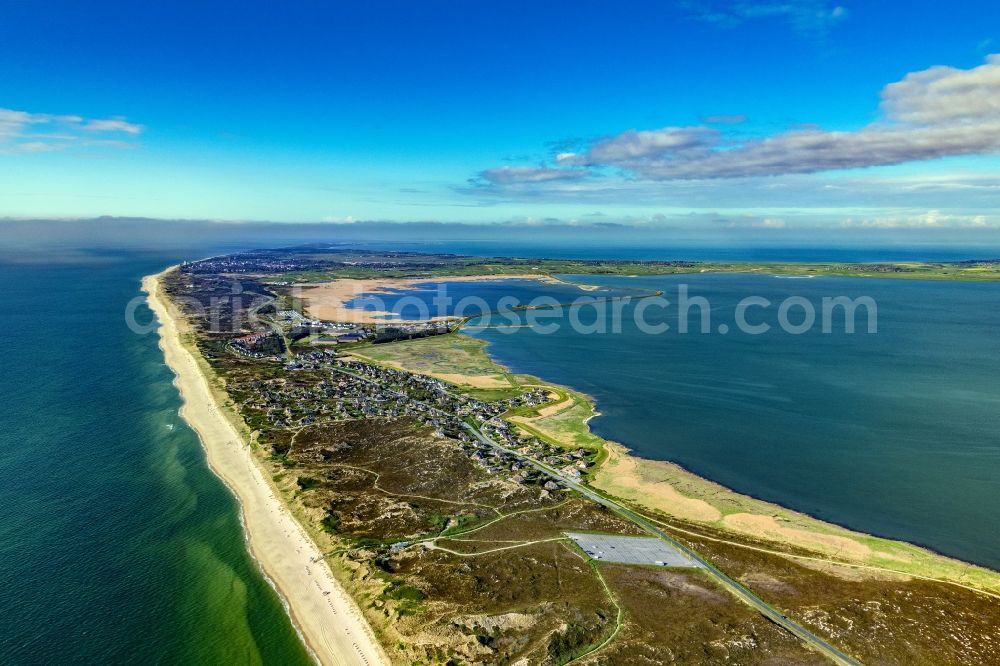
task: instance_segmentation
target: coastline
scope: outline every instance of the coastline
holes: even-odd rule
[[[637,457],[621,445],[591,433],[587,422],[597,415],[595,400],[582,392],[506,368],[487,354],[485,340],[458,333],[378,347],[380,363],[434,376],[483,392],[522,389],[528,385],[552,390],[556,397],[549,403],[511,413],[510,422],[569,447],[593,446],[602,451],[586,484],[603,495],[644,513],[651,521],[689,541],[712,542],[792,559],[801,565],[847,580],[904,580],[918,578],[1000,598],[1000,576],[995,571],[970,565],[904,542],[870,536],[738,493],[671,463]],[[153,308],[161,322],[161,344],[185,401],[182,416],[198,432],[213,470],[239,498],[250,552],[282,598],[304,642],[321,663],[386,663],[387,659],[351,596],[335,582],[325,561],[320,566],[343,603],[327,622],[316,621],[323,609],[308,604],[324,590],[309,588],[314,560],[301,554],[305,549],[320,557],[314,539],[323,544],[323,536],[308,537],[309,522],[300,523],[271,481],[264,465],[244,443],[246,432],[238,415],[222,407],[229,403],[183,328],[185,321],[172,315],[168,299],[157,298],[157,275],[143,280]],[[261,495],[265,513],[282,522],[269,554],[274,563],[256,551],[253,518],[243,493]],[[365,657],[357,641],[350,638],[333,646],[323,627],[337,629],[344,608],[360,626],[356,635],[362,632],[380,658],[374,662]],[[245,488],[235,485],[212,457],[225,454],[234,459],[237,472],[251,477]],[[280,580],[268,567],[285,564],[288,559],[298,561],[297,580]],[[211,421],[223,433],[212,441],[202,430]],[[363,358],[376,347],[364,347],[351,353]],[[202,414],[193,416],[187,412],[200,403]],[[487,378],[498,387],[483,388]],[[196,383],[195,389],[181,385],[186,381]],[[188,392],[199,389],[202,393],[189,398]],[[501,378],[508,388],[498,386]]]
[[[160,277],[173,269],[169,268],[160,274],[143,277],[142,288],[147,294],[147,302],[159,321],[159,343],[167,365],[175,374],[174,382],[182,398],[181,417],[197,434],[205,451],[209,467],[235,495],[240,506],[242,524],[250,553],[281,598],[297,631],[316,660],[323,665],[388,664],[389,660],[354,600],[335,579],[320,550],[291,514],[258,465],[251,450],[217,403],[208,380],[194,355],[183,342],[183,326],[174,315],[168,301],[160,295]]]
[[[492,357],[484,340],[460,332],[406,343],[413,352],[400,359],[386,358],[386,347],[377,359],[366,354],[367,349],[352,352],[373,362],[431,375],[470,388],[475,387],[448,368],[446,355],[454,353],[443,345],[443,337],[469,341],[472,355],[481,354],[478,371],[506,378],[514,385],[546,387],[561,397],[556,401],[565,408],[553,412],[546,407],[514,415],[509,420],[528,434],[570,448],[594,448],[602,451],[587,483],[589,487],[649,515],[666,528],[712,540],[720,540],[740,547],[768,551],[849,578],[863,572],[867,576],[916,578],[955,586],[1000,599],[1000,574],[992,569],[956,559],[912,543],[862,533],[765,500],[748,496],[684,469],[676,463],[639,457],[622,444],[597,436],[590,430],[588,422],[599,414],[594,398],[570,387],[558,385],[532,375],[517,373]],[[405,367],[418,356],[422,367]]]
[[[582,411],[576,418],[584,434],[571,431],[571,438],[564,444],[600,446],[602,453],[587,486],[648,513],[665,527],[705,538],[705,533],[692,532],[664,520],[675,519],[686,526],[702,526],[721,533],[791,548],[803,553],[783,552],[783,556],[802,561],[821,562],[831,567],[865,571],[877,575],[911,577],[955,586],[1000,599],[1000,573],[984,566],[957,559],[917,544],[860,532],[772,502],[742,493],[695,473],[672,461],[640,457],[625,445],[594,434],[589,425],[590,420],[600,415],[595,398],[572,387],[556,385],[533,375],[518,375],[488,353],[488,343],[483,349],[489,360],[507,373],[576,397],[577,401],[561,411],[511,419],[518,426],[528,426],[527,433],[559,440],[558,428],[546,428],[546,421],[552,423],[575,409]]]

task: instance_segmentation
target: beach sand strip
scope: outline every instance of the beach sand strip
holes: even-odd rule
[[[239,500],[242,521],[250,552],[269,581],[281,596],[295,627],[316,659],[323,665],[366,665],[388,664],[389,660],[354,601],[334,578],[320,550],[292,516],[257,464],[250,448],[217,405],[209,383],[195,358],[181,340],[185,325],[160,292],[160,275],[144,277],[143,288],[148,295],[148,303],[160,322],[160,345],[167,364],[176,375],[175,383],[184,401],[179,413],[198,435],[205,450],[209,467],[230,489]]]

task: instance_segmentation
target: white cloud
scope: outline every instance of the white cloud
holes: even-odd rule
[[[695,18],[724,27],[735,27],[752,20],[771,19],[784,21],[795,29],[805,33],[816,33],[825,31],[848,16],[847,8],[825,0],[681,0],[677,5]]]
[[[904,211],[907,217],[938,209],[945,215],[970,216],[987,215],[989,219],[1000,219],[1000,174],[994,169],[983,171],[936,167],[933,172],[895,173],[891,170],[861,173],[809,174],[776,177],[762,176],[744,178],[685,180],[648,180],[609,176],[563,181],[495,183],[477,181],[457,189],[482,207],[505,205],[529,206],[530,211],[546,206],[598,209],[609,207],[613,210],[724,210],[731,213],[752,211],[762,218],[784,219],[789,227],[800,225],[802,214],[826,216],[837,224],[848,215],[855,219],[888,216],[884,211]]]
[[[834,132],[822,130],[795,130],[763,139],[739,143],[729,142],[719,133],[702,133],[700,141],[676,148],[656,149],[653,141],[647,142],[648,149],[645,153],[622,159],[601,159],[612,152],[608,148],[621,140],[618,136],[599,146],[587,156],[589,164],[615,166],[652,180],[722,178],[791,174],[892,165],[951,156],[1000,153],[1000,118],[989,122],[937,126],[905,127],[874,124],[853,132]],[[677,129],[669,128],[667,132],[672,135]],[[625,138],[626,144],[632,144],[631,138]]]
[[[486,170],[480,173],[479,178],[489,183],[502,185],[516,183],[535,183],[555,181],[578,180],[588,176],[588,172],[580,169],[572,169],[541,167],[513,166],[504,166]]]
[[[0,108],[0,153],[49,152],[84,146],[110,146],[127,147],[132,145],[121,140],[122,136],[138,136],[144,128],[123,118],[89,119],[74,115],[60,115],[29,112]]]
[[[1000,153],[1000,55],[990,55],[982,66],[967,70],[939,66],[910,74],[882,89],[881,119],[854,131],[830,131],[814,126],[802,126],[764,138],[747,139],[704,125],[643,130],[630,129],[613,136],[596,140],[583,150],[556,155],[556,163],[596,169],[617,169],[629,178],[650,181],[718,179],[812,173],[835,170],[894,165],[945,157]],[[542,167],[506,167],[483,172],[503,176],[486,180],[500,184],[582,178],[580,171]]]
[[[962,123],[995,122],[1000,118],[1000,53],[987,56],[987,63],[969,70],[961,70],[950,67],[938,66],[919,72],[909,74],[900,81],[887,85],[882,92],[882,108],[888,118],[902,123],[916,125],[936,125]]]
[[[142,131],[142,126],[129,122],[121,118],[114,118],[112,119],[92,120],[86,121],[83,125],[83,129],[92,132],[120,132],[131,135],[139,135]]]
[[[586,156],[580,159],[593,164],[612,164],[627,163],[633,160],[641,160],[659,155],[686,152],[699,149],[712,139],[716,131],[703,127],[669,127],[658,130],[646,131],[628,130],[614,137],[599,141],[592,145]]]
[[[884,228],[888,229],[905,228],[950,229],[996,227],[996,220],[990,220],[986,215],[971,215],[945,214],[935,208],[922,213],[857,219],[849,218],[842,221],[841,226],[847,228]]]

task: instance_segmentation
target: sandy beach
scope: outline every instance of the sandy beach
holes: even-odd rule
[[[371,324],[392,322],[409,323],[423,320],[411,320],[393,316],[391,312],[349,308],[346,304],[361,296],[384,294],[396,291],[412,290],[426,284],[446,282],[483,282],[514,279],[556,283],[564,282],[549,275],[527,274],[505,275],[444,276],[437,278],[371,278],[367,279],[345,278],[333,280],[325,284],[309,285],[296,285],[293,290],[294,297],[303,299],[309,315],[319,319],[360,324]],[[430,319],[432,321],[450,319],[455,317],[438,316]],[[573,284],[584,290],[590,290],[597,287]]]
[[[183,323],[173,316],[169,305],[159,292],[159,275],[145,277],[142,284],[150,306],[159,320],[160,345],[167,364],[176,375],[175,383],[183,399],[180,414],[199,436],[212,470],[233,492],[239,500],[244,528],[250,552],[284,601],[294,624],[315,657],[322,664],[349,665],[388,664],[388,659],[354,601],[335,580],[319,549],[291,515],[256,463],[250,448],[216,404],[210,386],[197,361],[182,341]]]

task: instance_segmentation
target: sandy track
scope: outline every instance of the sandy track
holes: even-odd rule
[[[354,601],[335,580],[319,549],[293,518],[258,467],[249,448],[215,403],[210,387],[195,358],[182,343],[179,326],[159,291],[159,275],[143,278],[143,289],[148,293],[148,303],[160,322],[160,345],[167,364],[176,374],[175,383],[184,401],[180,414],[199,436],[212,471],[235,493],[241,507],[242,520],[250,552],[283,599],[295,626],[318,661],[330,665],[364,665],[389,664],[388,659]]]

